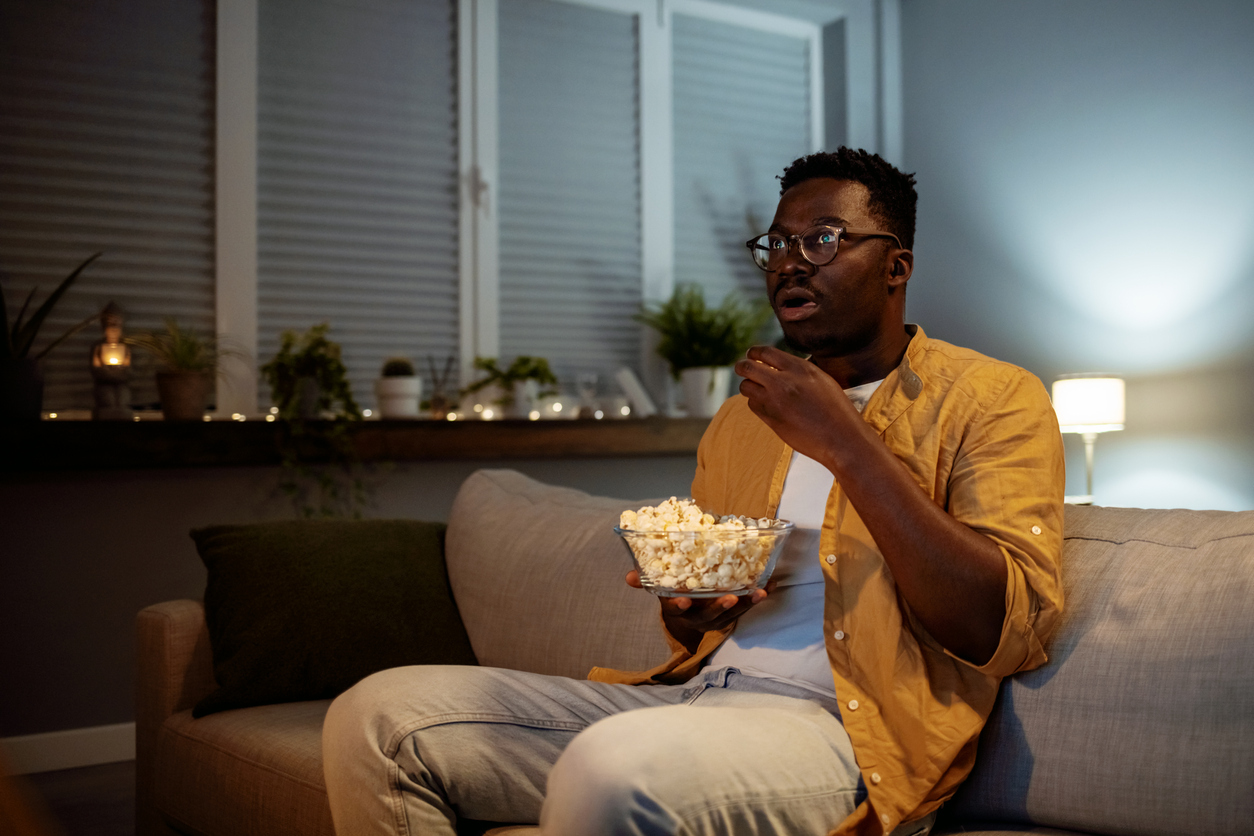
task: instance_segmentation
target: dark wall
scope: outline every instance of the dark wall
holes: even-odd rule
[[[187,532],[192,528],[217,523],[241,523],[294,516],[291,505],[276,493],[275,468],[205,468],[0,477],[0,737],[126,722],[134,719],[134,618],[139,609],[153,603],[178,598],[200,598],[206,575]],[[631,459],[489,462],[448,462],[401,465],[382,478],[369,516],[445,520],[459,485],[477,467],[512,467],[545,482],[630,500],[688,494],[696,456]]]
[[[920,195],[915,274],[909,288],[909,315],[931,334],[1024,365],[1049,383],[1060,374],[1098,371],[1124,375],[1128,382],[1127,429],[1098,440],[1094,491],[1099,505],[1249,509],[1254,503],[1254,257],[1254,3],[1238,0],[1180,3],[1173,0],[902,0],[906,170],[917,171]],[[1069,493],[1083,493],[1082,445],[1069,435]]]

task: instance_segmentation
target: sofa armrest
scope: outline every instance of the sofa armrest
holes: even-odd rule
[[[176,713],[190,708],[215,689],[210,643],[202,602],[189,600],[176,600],[150,606],[140,611],[137,617],[136,740],[136,793],[138,834],[168,833],[153,805],[155,750],[159,731],[166,719]]]

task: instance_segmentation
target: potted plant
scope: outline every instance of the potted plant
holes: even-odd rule
[[[765,301],[753,305],[730,293],[716,309],[706,304],[702,287],[692,284],[677,285],[668,302],[643,309],[634,319],[656,330],[660,337],[656,352],[669,364],[672,377],[682,384],[688,415],[695,417],[712,417],[727,396],[732,366],[756,342],[760,330],[770,317],[771,309]]]
[[[383,365],[380,378],[375,381],[374,388],[380,417],[387,419],[419,418],[422,384],[422,379],[416,375],[413,363],[405,357],[393,357],[386,360]]]
[[[59,336],[37,353],[31,356],[32,347],[44,321],[60,299],[88,265],[101,256],[102,252],[97,252],[80,263],[27,319],[26,315],[34,298],[37,287],[31,290],[14,320],[10,326],[3,294],[0,290],[0,328],[4,329],[0,337],[0,421],[39,421],[42,405],[43,379],[37,363],[53,349],[98,318],[99,314],[94,313]]]
[[[279,351],[274,358],[260,369],[263,379],[271,386],[272,400],[282,420],[317,419],[325,413],[350,420],[361,420],[361,412],[352,395],[346,368],[342,360],[340,346],[327,338],[329,323],[321,323],[302,335],[290,330],[283,332]]]
[[[477,370],[487,373],[485,377],[463,390],[463,395],[474,393],[491,386],[499,387],[501,394],[496,400],[499,405],[506,408],[511,417],[526,418],[532,410],[536,409],[541,398],[558,393],[555,388],[540,390],[541,385],[554,388],[558,382],[545,358],[517,356],[507,368],[501,369],[494,358],[475,357],[474,366]]]
[[[237,352],[222,348],[215,337],[203,337],[180,326],[175,318],[167,318],[165,331],[141,332],[126,338],[125,343],[146,350],[157,362],[156,381],[164,419],[168,421],[198,421],[203,419],[209,393],[221,359]]]

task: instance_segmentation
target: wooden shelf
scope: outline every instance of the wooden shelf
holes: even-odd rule
[[[693,455],[709,419],[654,418],[649,419],[528,421],[368,421],[348,426],[351,441],[362,461],[393,461],[619,457]],[[0,471],[46,471],[258,465],[279,464],[284,427],[281,423],[223,421],[184,423],[154,421],[114,422],[48,420],[35,423],[0,425]],[[304,458],[315,461],[326,458],[322,446],[315,442],[301,445]],[[331,425],[326,422],[310,422],[315,434]]]

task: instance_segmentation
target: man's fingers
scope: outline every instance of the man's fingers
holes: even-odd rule
[[[643,587],[639,578],[639,574],[638,570],[634,569],[628,572],[625,577],[626,583],[630,586],[638,589]]]

